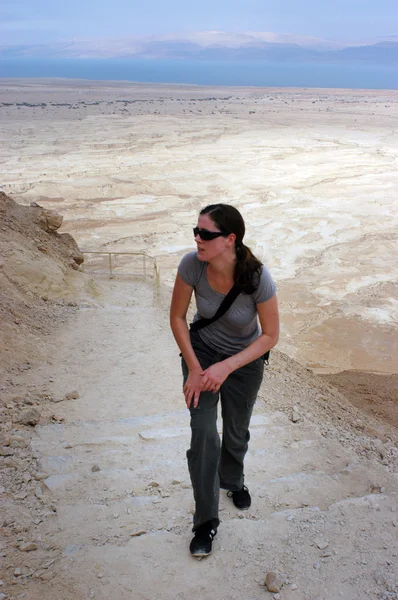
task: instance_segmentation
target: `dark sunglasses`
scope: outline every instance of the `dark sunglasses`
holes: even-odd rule
[[[202,241],[209,241],[221,236],[226,237],[230,235],[224,232],[215,232],[209,231],[205,229],[199,229],[198,227],[194,227],[193,229],[194,237],[198,236],[198,234]]]

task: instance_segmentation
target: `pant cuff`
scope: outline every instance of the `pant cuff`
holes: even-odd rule
[[[242,482],[236,483],[228,483],[220,482],[220,488],[225,490],[232,491],[240,491],[244,485],[242,480]]]

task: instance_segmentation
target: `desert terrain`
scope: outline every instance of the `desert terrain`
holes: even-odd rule
[[[340,90],[268,90],[57,81],[2,80],[0,85],[1,183],[0,206],[0,421],[1,600],[133,599],[140,600],[271,598],[277,600],[398,599],[398,557],[397,312],[397,139],[398,93]],[[192,229],[201,206],[214,201],[232,202],[243,211],[247,224],[247,243],[269,267],[277,283],[282,322],[281,341],[271,358],[254,412],[246,476],[254,500],[250,511],[238,513],[225,495],[221,499],[221,523],[211,558],[198,562],[188,555],[193,504],[185,457],[189,439],[189,423],[182,396],[178,353],[167,323],[168,300],[179,257],[193,248]],[[107,257],[83,256],[67,233],[73,235],[81,251],[147,252],[160,266],[160,281],[134,257],[114,256],[114,279],[107,278]],[[279,574],[280,592],[268,592],[263,580],[269,570]]]
[[[72,233],[82,250],[145,251],[159,260],[162,282],[171,287],[180,256],[193,247],[192,230],[199,209],[208,203],[222,201],[233,203],[242,210],[247,222],[247,242],[270,269],[278,285],[282,319],[281,349],[320,374],[348,370],[393,374],[397,364],[397,274],[398,102],[397,91],[285,90],[246,88],[212,88],[97,82],[2,80],[0,84],[0,115],[2,131],[0,179],[3,191],[25,205],[33,201],[63,213],[65,231]]]

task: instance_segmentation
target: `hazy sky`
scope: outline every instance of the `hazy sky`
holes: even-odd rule
[[[0,0],[0,45],[55,41],[72,38],[117,37],[133,35],[152,35],[213,30],[227,31],[233,33],[248,31],[267,31],[314,36],[337,41],[358,41],[387,36],[398,35],[398,0],[202,0],[198,2],[182,0],[92,0]]]

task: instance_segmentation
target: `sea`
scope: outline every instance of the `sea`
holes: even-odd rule
[[[130,59],[20,59],[0,59],[0,78],[52,78],[155,83],[184,84],[207,86],[234,86],[326,88],[375,89],[398,90],[398,65],[353,64],[286,63],[254,62],[242,61],[230,62],[210,61]]]

